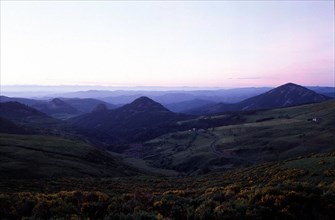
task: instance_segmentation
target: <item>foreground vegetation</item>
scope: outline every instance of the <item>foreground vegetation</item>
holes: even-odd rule
[[[13,179],[0,179],[0,219],[141,219],[296,219],[335,219],[335,153],[323,153],[277,163],[273,163],[254,166],[247,168],[199,176],[178,177],[160,177],[144,176],[113,178],[54,178],[25,180]]]

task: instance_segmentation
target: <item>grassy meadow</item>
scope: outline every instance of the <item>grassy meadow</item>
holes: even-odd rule
[[[216,127],[205,129],[197,129],[164,135],[143,144],[143,159],[153,166],[179,170],[180,172],[191,173],[195,171],[202,173],[215,170],[223,170],[236,167],[250,165],[263,162],[275,161],[312,153],[331,151],[335,149],[335,101],[329,101],[323,103],[271,110],[240,113],[246,123],[241,124]],[[223,115],[218,117],[227,117]]]

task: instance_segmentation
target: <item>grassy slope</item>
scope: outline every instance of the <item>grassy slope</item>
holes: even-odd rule
[[[142,154],[144,159],[153,166],[170,168],[188,172],[192,172],[199,169],[205,172],[209,170],[219,170],[243,165],[247,165],[269,161],[275,161],[307,154],[313,152],[323,152],[330,151],[335,149],[335,101],[322,102],[324,103],[264,111],[260,111],[243,115],[246,123],[238,125],[234,125],[211,128],[204,131],[193,131],[179,132],[161,136],[145,143]],[[309,119],[317,117],[320,122],[316,124]]]
[[[42,179],[28,181],[14,180],[1,180],[0,185],[0,199],[3,209],[0,209],[0,216],[10,218],[21,218],[26,215],[35,218],[48,218],[52,217],[65,218],[81,218],[102,219],[107,216],[111,219],[128,215],[128,219],[138,219],[145,216],[149,219],[255,219],[335,219],[335,153],[323,153],[284,161],[277,163],[268,163],[230,171],[213,173],[201,176],[175,177],[170,178],[142,176],[119,178],[76,178]]]
[[[69,176],[123,176],[136,173],[135,170],[123,165],[116,159],[106,152],[97,149],[87,144],[81,142],[53,136],[23,135],[0,134],[0,174],[1,178],[23,178],[46,177]]]
[[[144,172],[149,173],[153,175],[160,176],[178,176],[178,172],[174,170],[166,169],[162,169],[151,166],[146,161],[139,158],[137,158],[131,157],[123,154],[112,152],[108,152],[112,155],[121,159],[122,159],[122,163],[126,164],[132,167],[135,167],[140,170]]]

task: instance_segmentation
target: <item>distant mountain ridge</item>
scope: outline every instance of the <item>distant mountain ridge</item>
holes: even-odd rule
[[[262,94],[252,97],[238,103],[232,104],[219,103],[214,105],[208,105],[204,107],[195,109],[188,111],[188,113],[201,115],[202,114],[214,114],[227,112],[232,111],[242,111],[263,109],[267,109],[280,108],[298,105],[312,103],[316,103],[328,100],[330,98],[323,95],[317,93],[302,86],[292,83],[287,83]]]
[[[330,97],[335,98],[335,87],[330,87],[314,86],[307,86],[309,87],[305,87],[307,88],[319,94],[320,94]]]
[[[59,98],[63,101],[69,104],[83,113],[88,113],[92,111],[96,106],[100,104],[104,104],[108,109],[114,109],[118,106],[116,106],[110,103],[102,101],[102,100],[90,98]]]
[[[112,91],[104,90],[96,90],[80,91],[76,92],[55,94],[56,97],[79,98],[93,98],[105,101],[106,102],[115,104],[120,105],[126,104],[140,97],[145,96],[151,99],[164,105],[169,104],[182,102],[189,101],[196,99],[207,100],[213,102],[221,102],[234,103],[242,100],[262,93],[271,89],[270,87],[247,87],[245,88],[217,89],[210,90],[171,90],[167,91],[161,90],[162,91],[139,90],[116,90]]]
[[[31,95],[31,97],[41,97],[37,99],[9,98],[12,100],[5,99],[9,97],[0,96],[0,102],[9,101],[15,101],[32,106],[32,103],[49,100],[55,98],[59,98],[69,104],[83,113],[90,113],[99,103],[104,102],[109,109],[112,109],[131,102],[136,99],[142,96],[148,97],[157,102],[161,103],[169,109],[176,112],[185,112],[190,110],[186,102],[190,102],[193,108],[201,107],[201,105],[192,105],[196,103],[194,100],[202,100],[214,103],[228,103],[226,104],[237,103],[270,90],[274,87],[253,87],[231,88],[208,88],[204,90],[197,88],[190,89],[190,88],[170,90],[156,90],[150,86],[146,90],[140,89],[135,91],[135,88],[128,90],[125,88],[117,90],[111,87],[108,91],[106,87],[101,87],[101,90],[87,90],[93,87],[77,87],[78,91],[74,92],[65,92],[69,89],[63,89],[64,93],[53,94],[46,93],[44,96],[42,95],[37,96]],[[307,88],[320,94],[335,98],[335,87],[317,86],[304,86]],[[25,94],[19,93],[7,93],[2,90],[2,94],[7,94],[14,97],[29,97],[29,91]],[[57,89],[53,91],[62,91]]]
[[[83,99],[77,98],[55,98],[48,100],[31,99],[23,98],[12,97],[0,96],[0,102],[18,102],[23,104],[34,108],[49,115],[58,118],[63,118],[58,116],[66,115],[71,116],[91,112],[96,106],[100,104],[104,104],[108,109],[113,109],[117,107],[112,104],[96,99],[87,98]]]
[[[212,105],[217,103],[209,100],[193,99],[194,100],[180,102],[168,104],[164,105],[165,107],[174,112],[182,113],[186,113],[186,112],[196,108],[199,108],[208,105]]]
[[[16,102],[26,105],[31,106],[35,104],[40,102],[40,100],[31,99],[25,98],[14,97],[0,96],[0,103],[7,102]]]
[[[55,98],[51,100],[35,104],[32,106],[40,111],[52,116],[58,114],[66,114],[73,115],[78,114],[81,112],[69,104],[58,98]]]

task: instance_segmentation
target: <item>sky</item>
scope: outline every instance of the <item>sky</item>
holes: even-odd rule
[[[115,86],[168,86],[217,87],[275,86],[291,82],[303,85],[335,86],[334,61],[334,1],[169,1],[30,1],[1,1],[1,85],[92,85]]]

